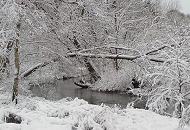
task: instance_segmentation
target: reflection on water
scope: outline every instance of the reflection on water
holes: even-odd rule
[[[74,84],[72,79],[67,79],[69,80],[57,80],[54,85],[55,86],[50,87],[49,86],[46,88],[54,88],[54,93],[48,94],[48,92],[46,89],[46,96],[42,95],[41,93],[42,93],[39,87],[35,86],[32,88],[32,92],[37,96],[42,96],[46,98],[47,99],[52,99],[53,96],[54,101],[56,98],[56,100],[67,97],[75,98],[78,97],[79,99],[83,99],[87,101],[91,104],[99,104],[103,103],[107,105],[112,105],[117,104],[121,106],[122,108],[127,106],[128,103],[133,101],[137,98],[136,97],[125,94],[113,93],[107,93],[95,91],[93,91],[89,89],[82,89],[77,86]],[[140,102],[135,105],[135,107],[141,108],[144,108],[145,104],[144,102]]]

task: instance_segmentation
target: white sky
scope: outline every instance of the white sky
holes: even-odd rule
[[[168,5],[172,6],[172,1],[174,2],[174,9],[175,7],[177,2],[177,7],[181,12],[185,14],[189,14],[190,16],[190,0],[163,0],[159,0],[162,2],[162,6],[167,9],[167,4]],[[154,0],[152,1],[156,1],[158,0]],[[164,7],[165,5],[166,7]]]
[[[178,1],[180,4],[181,9],[180,10],[186,14],[190,14],[190,0],[178,0]]]

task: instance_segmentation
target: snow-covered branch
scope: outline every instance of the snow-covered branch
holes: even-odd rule
[[[43,62],[45,63],[41,63],[37,64],[34,66],[30,68],[21,74],[20,77],[23,78],[28,76],[38,69],[39,68],[43,67],[49,64],[49,62]]]
[[[78,56],[92,58],[100,58],[115,59],[123,59],[130,60],[134,60],[140,57],[138,56],[134,56],[126,55],[112,54],[99,54],[85,53],[67,53],[67,57],[74,57]]]
[[[67,56],[65,57],[75,57],[77,56],[91,58],[99,58],[114,59],[119,59],[130,60],[132,61],[142,57],[141,55],[133,56],[128,55],[114,54],[99,54],[85,53],[81,53],[78,52],[74,53],[67,53]],[[163,63],[165,60],[163,59],[153,58],[149,58],[150,61],[159,62]]]

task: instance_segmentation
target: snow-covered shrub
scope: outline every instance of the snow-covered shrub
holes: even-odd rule
[[[79,123],[79,129],[84,130],[93,130],[94,128],[93,127],[93,123],[91,119],[90,120],[89,116],[84,116],[82,122]]]
[[[119,90],[123,91],[126,90],[127,87],[129,87],[131,79],[131,78],[125,70],[121,70],[117,71],[113,69],[114,70],[108,70],[104,73],[105,74],[100,77],[102,77],[100,81],[97,81],[99,82],[95,84],[94,88],[99,90],[106,91],[112,91]]]
[[[182,115],[182,119],[181,117],[179,124],[179,128],[182,128],[183,130],[184,126],[189,125],[190,127],[190,104],[184,111]]]
[[[189,86],[190,82],[189,78],[190,76],[190,65],[187,58],[188,56],[189,49],[186,49],[188,45],[184,44],[180,44],[175,46],[169,45],[172,47],[169,47],[165,50],[160,54],[165,59],[163,63],[158,65],[154,66],[154,71],[147,75],[152,81],[151,93],[150,91],[149,96],[147,104],[147,107],[152,110],[157,112],[161,114],[165,114],[168,109],[170,109],[169,113],[172,114],[173,112],[175,117],[181,117],[181,115],[183,111],[184,103],[188,101],[189,97],[188,97],[190,90],[188,86]]]
[[[77,119],[73,125],[72,128],[74,130],[91,130],[95,129],[99,130],[103,130],[101,127],[101,125],[97,123],[93,120],[93,114],[91,115],[92,114],[88,115],[90,114],[79,113],[81,114],[77,115]]]
[[[150,95],[149,97],[146,105],[149,109],[150,110],[151,110],[160,114],[165,114],[165,112],[170,105],[167,99],[168,95],[168,91],[166,90],[165,92],[161,92],[164,90],[159,90],[159,88],[155,89],[157,90],[152,91],[149,95]],[[158,93],[160,94],[155,94]]]
[[[98,113],[97,113],[93,119],[95,122],[101,126],[103,130],[112,129],[114,128],[112,128],[111,115],[113,114],[114,108],[112,112],[112,109],[106,106],[103,106],[103,109]]]
[[[125,66],[118,70],[115,69],[110,67],[107,67],[103,73],[101,75],[101,80],[97,81],[93,87],[93,89],[103,91],[125,91],[129,88],[131,88],[133,87],[131,83],[132,82],[132,78],[140,78],[136,76],[138,75],[137,72],[138,70],[133,69],[136,67],[134,64],[130,63],[127,63],[129,64]]]

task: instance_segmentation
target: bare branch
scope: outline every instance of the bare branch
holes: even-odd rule
[[[150,55],[151,54],[159,51],[166,48],[167,47],[169,46],[162,46],[162,47],[152,50],[144,54],[146,55]]]

